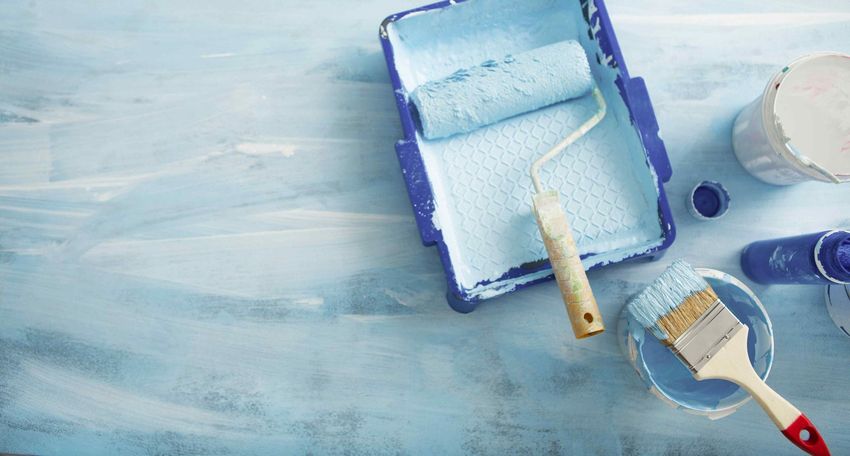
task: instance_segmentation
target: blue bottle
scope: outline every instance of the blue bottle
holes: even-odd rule
[[[743,249],[741,260],[742,269],[751,280],[763,284],[843,284],[850,283],[850,230],[833,230],[790,237],[753,242]]]

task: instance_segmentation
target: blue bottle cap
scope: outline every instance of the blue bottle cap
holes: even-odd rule
[[[829,280],[838,284],[845,284],[850,283],[850,265],[848,265],[848,250],[850,250],[850,231],[844,230],[834,230],[824,234],[818,241],[815,247],[815,263],[820,273]]]
[[[687,203],[689,211],[694,217],[700,220],[712,220],[722,217],[728,211],[731,201],[729,193],[723,185],[715,181],[703,181],[696,185],[688,196]]]

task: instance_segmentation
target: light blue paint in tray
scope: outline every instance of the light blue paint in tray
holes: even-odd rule
[[[534,111],[464,134],[426,141],[413,121],[408,94],[423,83],[448,76],[457,70],[564,40],[577,40],[585,50],[594,78],[608,104],[608,113],[603,122],[542,169],[543,186],[559,190],[587,269],[634,257],[656,254],[673,243],[674,229],[661,184],[670,178],[669,164],[642,79],[629,77],[601,1],[589,4],[575,0],[470,0],[466,2],[444,3],[389,17],[382,26],[382,38],[405,129],[405,139],[396,145],[425,245],[437,244],[448,276],[451,303],[457,310],[471,310],[476,302],[552,276],[547,257],[531,208],[533,187],[528,171],[532,162],[594,114],[596,106],[591,94]]]

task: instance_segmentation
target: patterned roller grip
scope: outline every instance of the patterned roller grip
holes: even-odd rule
[[[604,332],[604,324],[579,255],[566,215],[560,204],[558,194],[554,189],[534,195],[533,199],[536,218],[549,258],[554,273],[564,301],[576,338],[580,339]]]

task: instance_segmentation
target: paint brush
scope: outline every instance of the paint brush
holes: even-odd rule
[[[672,350],[697,380],[714,379],[724,379],[738,384],[751,395],[768,415],[786,438],[810,455],[829,456],[829,451],[823,439],[811,421],[795,407],[768,386],[753,369],[747,353],[748,328],[723,304],[709,284],[686,262],[678,259],[651,284],[629,302],[628,309],[641,324]]]

